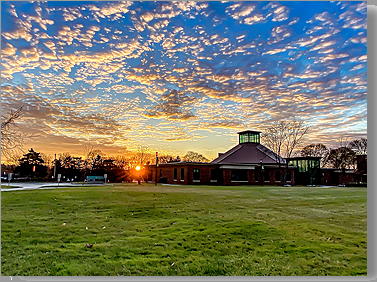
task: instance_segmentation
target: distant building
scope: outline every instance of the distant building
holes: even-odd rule
[[[325,168],[321,168],[321,184],[326,185],[334,185],[357,186],[367,186],[367,155],[356,155],[356,169],[347,169]]]
[[[175,162],[158,165],[157,170],[155,165],[149,166],[148,181],[157,181],[162,183],[179,184],[205,184],[228,185],[241,185],[249,184],[262,185],[266,184],[274,185],[281,184],[284,173],[285,175],[286,183],[295,185],[295,167],[291,166],[286,167],[286,160],[276,154],[266,147],[260,144],[260,132],[247,130],[239,133],[239,144],[224,153],[220,153],[218,157],[209,163],[185,162]]]
[[[217,158],[208,163],[196,162],[187,162],[179,161],[156,165],[151,165],[147,166],[147,181],[172,184],[231,185],[280,185],[284,183],[291,185],[366,185],[367,171],[366,156],[357,156],[357,170],[345,170],[320,168],[320,157],[298,157],[286,159],[278,155],[260,143],[260,132],[256,131],[246,130],[238,133],[239,137],[239,144],[224,153],[219,153]]]

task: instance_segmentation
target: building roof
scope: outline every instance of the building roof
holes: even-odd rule
[[[278,164],[280,159],[280,163],[283,164],[285,163],[285,159],[282,158],[266,147],[260,144],[254,143],[241,143],[226,152],[222,154],[217,158],[212,161],[211,164],[261,164],[259,163],[268,164]]]
[[[303,157],[305,156],[300,156],[302,157],[294,157],[287,159],[290,160],[320,160],[321,158],[322,157],[307,156]]]
[[[161,166],[178,166],[180,165],[189,166],[208,165],[212,164],[211,163],[205,162],[196,162],[182,161],[178,161],[176,162],[160,163],[157,165]],[[154,164],[150,164],[149,167],[155,167],[156,165]]]
[[[258,134],[262,132],[250,130],[246,130],[244,131],[238,132],[238,134],[251,133],[257,133]]]

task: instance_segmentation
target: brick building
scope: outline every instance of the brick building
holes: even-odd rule
[[[286,167],[286,160],[282,158],[260,143],[260,132],[247,130],[239,133],[239,144],[224,153],[219,153],[219,156],[210,163],[186,162],[175,162],[156,165],[150,165],[148,168],[147,181],[157,181],[161,183],[177,184],[232,185],[254,184],[263,185],[277,185],[281,184],[283,175],[286,175],[286,183],[295,185],[295,167],[291,166]]]
[[[217,158],[208,163],[192,162],[186,162],[180,161],[156,165],[148,165],[147,170],[146,181],[173,184],[186,184],[193,185],[197,184],[206,185],[281,185],[284,178],[286,184],[295,185],[345,185],[366,186],[367,178],[367,156],[363,155],[357,156],[357,168],[342,170],[331,168],[320,168],[320,157],[297,157],[286,159],[282,158],[266,147],[260,144],[260,132],[247,130],[239,133],[239,144],[224,153],[219,153]]]

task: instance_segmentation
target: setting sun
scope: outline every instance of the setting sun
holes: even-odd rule
[[[138,172],[139,170],[140,172],[141,168],[140,166],[136,166],[135,168]]]

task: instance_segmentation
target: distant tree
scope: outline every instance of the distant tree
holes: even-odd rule
[[[69,154],[71,153],[64,153],[59,155],[59,159],[57,161],[57,170],[58,174],[62,174],[65,177],[69,179],[82,180],[84,179],[84,160],[80,157],[75,157],[71,155]]]
[[[44,164],[46,162],[42,159],[41,154],[35,151],[31,148],[28,153],[24,154],[23,156],[19,161],[19,166],[15,170],[23,176],[38,177],[45,177],[47,173],[47,168]]]
[[[21,149],[23,138],[23,134],[15,129],[15,124],[16,126],[16,121],[20,119],[22,115],[23,108],[19,107],[18,109],[9,111],[9,112],[1,117],[1,149],[3,156],[8,157],[15,154],[15,151],[20,151]]]
[[[154,160],[155,157],[154,156],[151,152],[148,146],[140,145],[135,153],[133,154],[132,159],[131,161],[133,165],[145,165],[148,161],[149,163]]]
[[[365,138],[360,138],[362,139],[358,139],[351,141],[348,145],[348,147],[352,150],[358,155],[362,155],[367,154],[367,139]]]
[[[181,160],[180,156],[177,156],[174,160],[173,158],[173,162],[180,162]]]
[[[183,161],[190,162],[209,162],[209,160],[207,158],[200,154],[196,152],[188,151],[184,157],[183,155]]]
[[[305,125],[304,121],[294,119],[290,120],[286,120],[278,121],[272,123],[266,127],[265,132],[263,136],[263,143],[280,157],[288,158],[292,157],[295,151],[303,142],[305,137],[309,131],[309,127]]]
[[[305,137],[309,131],[309,127],[303,121],[295,119],[285,120],[277,121],[272,123],[266,127],[265,132],[263,136],[263,143],[269,148],[276,153],[276,162],[278,163],[279,167],[283,164],[285,164],[285,171],[283,175],[282,181],[283,185],[285,182],[288,170],[288,162],[281,158],[292,158],[295,151],[303,142]]]
[[[335,168],[345,170],[345,169],[354,167],[356,159],[356,153],[351,149],[347,147],[340,147],[335,149],[331,149],[328,157],[328,161],[331,166]]]
[[[181,160],[179,156],[175,157],[174,157],[170,155],[162,155],[160,156],[159,157],[159,162],[160,164],[176,162],[180,162]]]
[[[158,158],[158,160],[159,164],[163,164],[167,163],[172,162],[174,158],[172,157],[174,156],[168,155],[160,155]]]
[[[306,157],[320,157],[321,159],[322,166],[325,166],[327,163],[328,156],[330,151],[329,150],[324,144],[319,143],[317,144],[311,144],[304,147],[300,152],[301,156]]]
[[[126,169],[130,167],[130,162],[128,158],[125,156],[123,155],[119,155],[111,158],[114,160],[115,165],[119,168],[121,168]]]
[[[41,153],[41,158],[44,160],[44,164],[49,167],[52,167],[54,164],[53,156],[48,154]]]
[[[95,167],[97,164],[98,160],[98,156],[101,156],[102,152],[97,148],[95,144],[86,144],[84,147],[84,153],[85,159],[84,163],[85,167],[88,171],[92,171]]]

